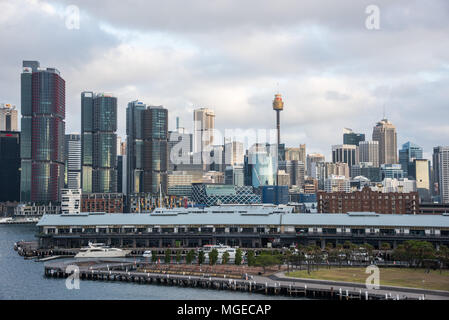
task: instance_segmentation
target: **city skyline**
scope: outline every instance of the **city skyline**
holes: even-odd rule
[[[288,148],[306,143],[309,153],[320,152],[330,159],[331,145],[342,143],[334,136],[346,126],[369,137],[372,126],[381,119],[385,105],[386,117],[397,126],[398,146],[410,140],[424,148],[424,157],[430,159],[433,147],[446,143],[435,138],[449,132],[449,126],[444,122],[449,112],[445,106],[447,99],[447,51],[444,44],[448,36],[447,3],[435,0],[431,5],[379,2],[381,21],[380,30],[367,30],[365,24],[367,3],[343,1],[339,7],[306,5],[263,3],[250,9],[251,1],[243,6],[230,1],[221,12],[220,19],[198,19],[204,24],[192,23],[202,12],[197,1],[192,3],[191,18],[181,17],[163,4],[159,10],[159,18],[142,22],[123,20],[119,13],[121,5],[100,12],[95,5],[81,1],[75,2],[80,11],[80,29],[67,29],[65,22],[66,1],[19,1],[0,4],[4,13],[0,26],[8,26],[15,38],[6,33],[0,34],[0,40],[14,49],[2,53],[2,102],[16,105],[20,112],[20,88],[17,84],[22,60],[35,59],[46,65],[58,67],[67,83],[67,133],[80,132],[79,94],[83,91],[112,92],[118,99],[118,135],[125,138],[125,110],[128,102],[138,99],[154,105],[164,105],[169,111],[169,130],[174,130],[177,115],[191,133],[193,128],[192,115],[194,108],[205,107],[215,111],[217,129],[254,127],[275,129],[275,119],[265,116],[271,109],[272,95],[279,90],[288,106],[281,115],[282,129],[281,138]],[[152,12],[136,2],[128,8],[136,17],[141,12]],[[268,26],[263,26],[266,16],[262,14],[263,10],[276,12]],[[40,45],[29,45],[34,34],[39,34]],[[412,22],[409,18],[411,13],[419,13]],[[216,17],[218,9],[212,9],[211,17]],[[242,117],[234,118],[236,110],[242,113]],[[345,13],[332,15],[333,10]],[[232,21],[234,11],[240,11]]]

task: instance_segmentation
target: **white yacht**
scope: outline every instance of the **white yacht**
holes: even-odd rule
[[[111,258],[124,257],[129,254],[132,250],[125,250],[117,248],[111,248],[103,244],[99,243],[89,243],[88,247],[81,248],[79,252],[74,258]]]
[[[217,245],[204,245],[202,249],[198,249],[203,251],[204,252],[206,257],[208,258],[209,253],[215,248],[218,252],[218,261],[221,261],[224,253],[227,252],[229,253],[229,260],[232,261],[235,259],[236,253],[236,249],[226,245],[219,244]]]

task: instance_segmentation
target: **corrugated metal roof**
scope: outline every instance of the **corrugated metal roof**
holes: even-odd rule
[[[105,214],[83,215],[44,215],[37,225],[40,226],[77,226],[140,225],[227,225],[279,225],[281,218],[281,214],[275,214],[255,216],[243,215],[237,213],[233,214],[218,214],[206,213],[204,214],[189,214],[168,216],[145,214]],[[426,227],[449,227],[449,216],[437,215],[404,215],[386,214],[359,216],[351,216],[347,214],[320,214],[312,213],[310,214],[282,214],[282,225],[337,226],[368,226]]]

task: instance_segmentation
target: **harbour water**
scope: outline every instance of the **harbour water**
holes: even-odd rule
[[[28,241],[35,240],[34,236],[36,229],[34,225],[21,225],[0,225],[0,300],[11,299],[25,300],[29,299],[64,300],[79,299],[83,300],[104,299],[129,299],[138,300],[147,299],[154,300],[209,299],[232,300],[236,299],[249,300],[276,299],[293,299],[285,296],[267,296],[260,294],[202,289],[173,287],[160,285],[144,285],[132,283],[89,281],[80,281],[80,289],[67,290],[64,279],[48,278],[44,277],[44,267],[43,262],[36,262],[32,260],[25,260],[14,251],[13,246],[15,242],[22,240]]]

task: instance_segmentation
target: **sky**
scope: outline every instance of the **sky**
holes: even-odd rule
[[[273,94],[281,92],[285,105],[281,117],[281,140],[290,148],[305,143],[308,153],[321,152],[330,160],[331,145],[342,143],[343,127],[362,133],[370,140],[373,126],[385,116],[398,128],[398,147],[409,140],[423,147],[425,156],[430,158],[434,145],[449,145],[449,0],[343,0],[337,1],[239,0],[167,0],[163,1],[49,0],[0,0],[0,84],[0,103],[12,103],[20,110],[20,77],[22,60],[39,60],[42,67],[56,67],[66,82],[66,133],[80,132],[80,93],[85,90],[112,93],[118,98],[118,135],[125,139],[125,112],[128,102],[138,99],[149,105],[162,105],[169,110],[169,128],[174,130],[176,117],[180,117],[180,125],[190,131],[193,126],[193,108],[204,107],[214,109],[216,116],[216,127],[223,132],[230,129],[275,129],[275,113],[272,109]],[[372,4],[378,8],[378,21],[372,11],[366,9]]]

